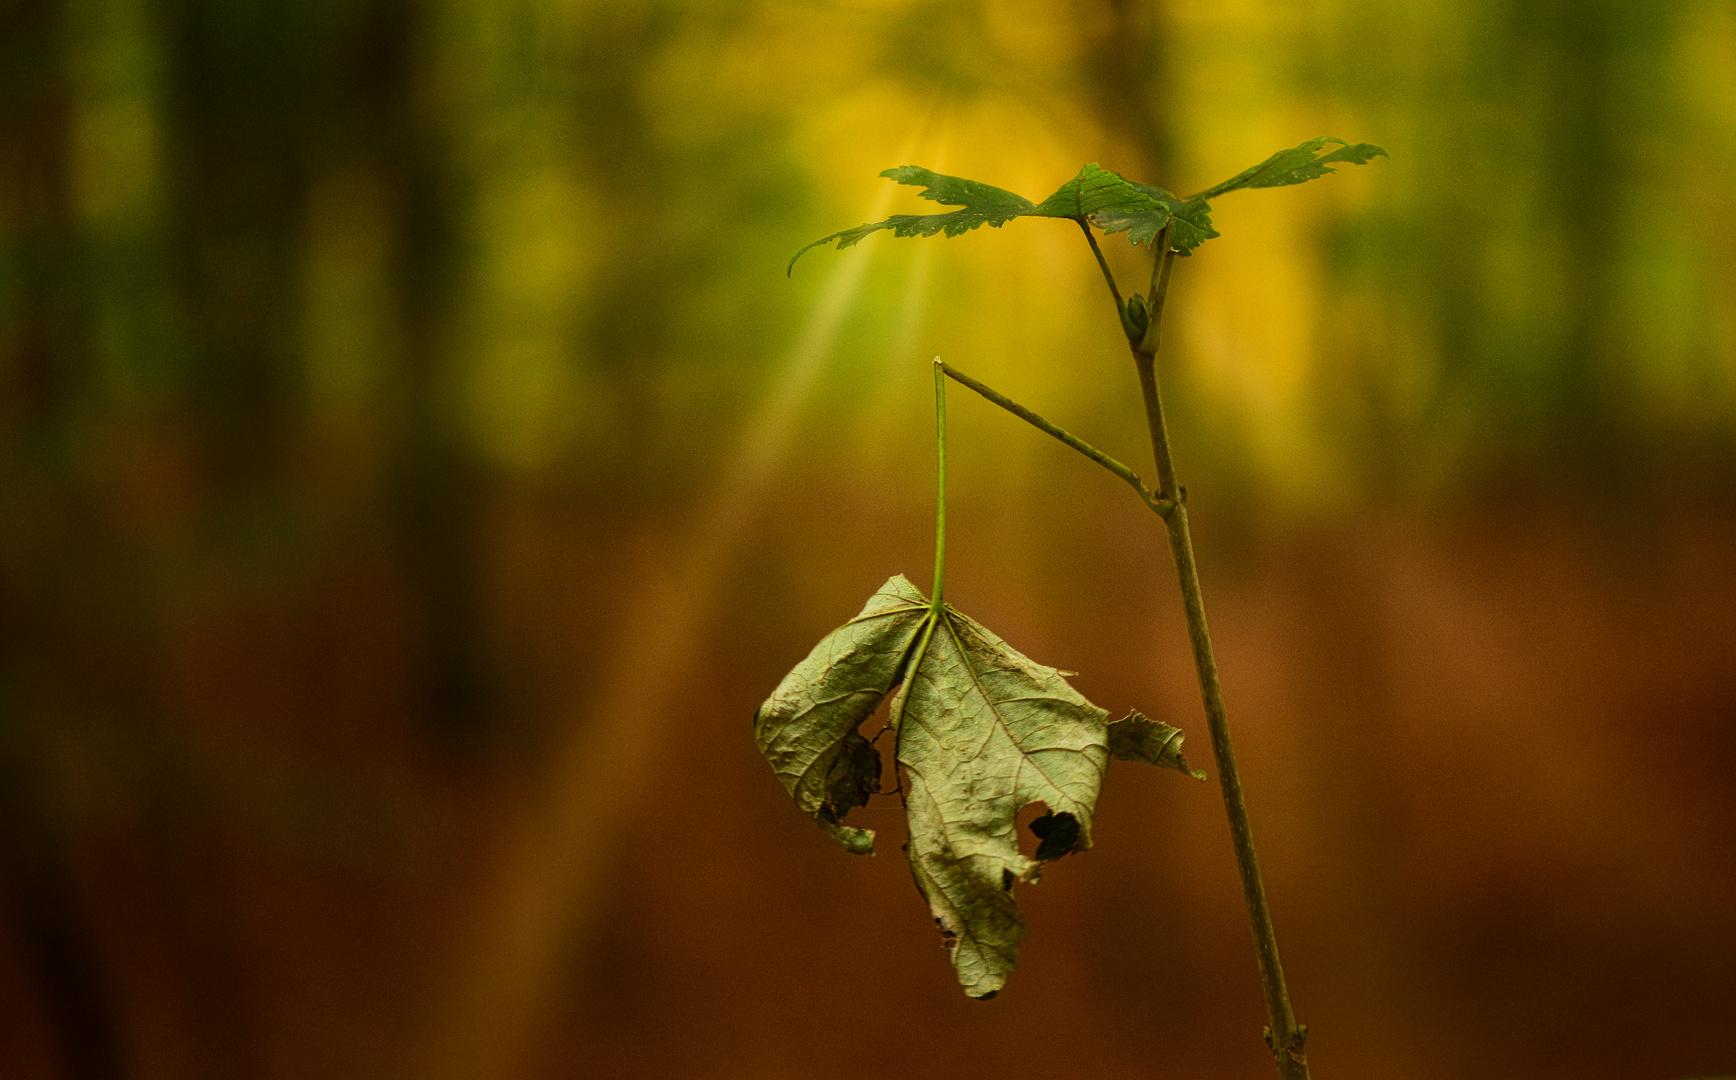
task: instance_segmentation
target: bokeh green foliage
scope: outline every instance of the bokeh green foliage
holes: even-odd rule
[[[824,300],[822,268],[791,286],[777,273],[789,251],[839,220],[858,220],[886,163],[907,160],[1046,191],[1088,159],[1171,190],[1190,190],[1301,132],[1353,130],[1395,149],[1391,169],[1220,210],[1227,238],[1178,274],[1172,349],[1175,415],[1193,476],[1257,507],[1350,506],[1484,491],[1725,494],[1736,471],[1736,229],[1725,184],[1736,161],[1736,102],[1719,72],[1736,33],[1725,5],[1336,1],[1276,21],[1236,8],[941,2],[876,5],[541,2],[242,4],[221,0],[81,0],[7,8],[0,191],[0,508],[7,644],[2,692],[13,702],[130,699],[138,661],[203,611],[277,601],[361,558],[392,567],[418,606],[421,714],[462,732],[513,692],[491,657],[478,545],[501,493],[531,491],[629,509],[704,491],[736,431]],[[971,367],[1032,399],[1121,422],[1129,416],[1116,354],[1083,248],[1060,221],[1040,236],[962,235],[935,252],[875,252],[848,295],[812,409],[833,436],[800,446],[817,470],[898,466],[915,454],[920,361],[936,352],[989,359]],[[112,686],[80,675],[92,656],[111,657]],[[1135,65],[1129,41],[1161,45]]]
[[[1484,491],[1725,494],[1736,471],[1736,226],[1725,184],[1736,161],[1736,102],[1720,72],[1736,31],[1724,5],[1337,1],[1277,22],[1237,9],[948,2],[879,5],[535,2],[242,4],[221,0],[81,0],[8,7],[0,184],[0,534],[7,651],[0,692],[22,711],[78,700],[100,713],[132,701],[144,659],[212,611],[280,603],[359,561],[390,568],[416,603],[417,713],[452,733],[476,729],[514,693],[487,632],[489,597],[479,569],[491,506],[524,490],[632,510],[705,491],[740,425],[827,301],[843,313],[828,350],[803,454],[817,472],[894,477],[921,447],[921,361],[941,351],[1031,401],[1136,430],[1091,261],[1065,221],[950,239],[937,251],[869,250],[857,284],[828,301],[824,265],[790,284],[778,273],[788,252],[881,196],[878,170],[906,159],[1032,191],[1050,190],[1087,159],[1170,190],[1189,190],[1320,127],[1364,134],[1396,150],[1390,170],[1221,206],[1225,238],[1179,273],[1170,340],[1174,414],[1192,479],[1253,507],[1347,506]],[[1143,254],[1116,263],[1137,281]]]
[[[1176,191],[1325,116],[1401,149],[1394,171],[1347,191],[1282,193],[1283,210],[1248,210],[1174,345],[1218,448],[1200,452],[1255,469],[1254,494],[1329,489],[1355,501],[1394,491],[1426,497],[1489,481],[1542,485],[1728,479],[1732,445],[1731,212],[1721,187],[1736,154],[1730,92],[1713,74],[1733,32],[1720,5],[1334,3],[1252,34],[1254,15],[1180,8],[1163,16],[1162,100],[1111,101],[1084,72],[1110,67],[1127,14],[1119,5],[912,3],[879,6],[535,3],[253,5],[109,1],[21,6],[9,13],[3,307],[6,465],[14,550],[67,552],[114,530],[77,524],[131,498],[157,535],[232,551],[263,514],[309,538],[366,524],[418,553],[431,591],[457,589],[468,512],[448,500],[479,499],[501,478],[590,491],[672,470],[701,485],[705,445],[726,435],[801,323],[812,295],[756,273],[874,191],[868,178],[901,150],[982,161],[976,175],[1066,178],[1054,168],[1062,146]],[[952,275],[925,287],[932,338],[994,318],[1027,251],[975,234],[941,256]],[[883,374],[911,266],[880,260],[836,367]],[[1040,338],[1076,338],[1070,310],[1015,301]],[[1047,251],[1040,271],[1071,286],[1090,264]],[[1135,116],[1160,130],[1116,130]]]
[[[1731,246],[1736,217],[1719,189],[1736,159],[1736,102],[1719,74],[1736,32],[1729,11],[1714,3],[1471,3],[1414,9],[1411,21],[1386,4],[1333,4],[1315,40],[1356,63],[1309,64],[1309,92],[1359,102],[1363,117],[1409,151],[1371,208],[1328,236],[1324,259],[1338,295],[1336,325],[1350,345],[1323,374],[1321,393],[1385,446],[1402,447],[1417,436],[1440,443],[1438,467],[1450,476],[1512,482],[1531,490],[1581,485],[1602,491],[1729,491],[1736,376]],[[1393,461],[1414,467],[1417,457],[1401,453]]]

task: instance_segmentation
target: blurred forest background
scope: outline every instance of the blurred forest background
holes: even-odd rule
[[[1290,981],[1319,1077],[1667,1079],[1736,1070],[1736,54],[1736,8],[1724,0],[303,0],[0,0],[0,1073],[9,1078],[1204,1077],[1269,1076],[1261,1000],[1217,791],[1117,765],[1099,807],[1098,846],[1020,894],[1034,931],[1009,991],[985,1005],[960,994],[904,865],[896,798],[856,813],[882,832],[878,859],[849,859],[794,810],[749,741],[749,715],[786,670],[896,571],[927,584],[933,492],[929,358],[949,360],[1140,468],[1146,460],[1132,367],[1087,248],[1064,220],[811,253],[785,278],[790,253],[835,228],[932,207],[875,174],[915,163],[1042,198],[1089,161],[1186,193],[1317,134],[1382,143],[1392,156],[1306,186],[1220,199],[1220,238],[1177,266],[1161,366],[1233,720]],[[949,598],[1117,713],[1134,705],[1188,730],[1196,764],[1209,759],[1169,557],[1157,524],[1115,479],[967,394],[954,395]],[[1144,280],[1147,252],[1106,242],[1124,282]]]

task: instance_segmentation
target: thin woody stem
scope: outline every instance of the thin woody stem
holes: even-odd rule
[[[1147,301],[1148,325],[1142,339],[1135,347],[1135,353],[1155,357],[1160,336],[1161,320],[1176,252],[1167,245],[1170,228],[1167,224],[1152,245],[1162,254],[1155,257]]]
[[[1285,982],[1273,925],[1260,873],[1206,617],[1183,493],[1174,468],[1155,366],[1162,314],[1175,254],[1169,247],[1167,227],[1153,243],[1157,251],[1147,302],[1149,324],[1140,341],[1130,343],[1140,383],[1158,475],[1158,498],[1173,501],[1174,509],[1165,519],[1182,595],[1202,698],[1255,944],[1269,1020],[1266,1036],[1282,1080],[1310,1080],[1303,1047],[1308,1031],[1296,1023]]]
[[[1074,449],[1125,481],[1135,489],[1144,503],[1161,517],[1167,517],[1175,506],[1174,502],[1160,497],[1150,490],[1130,468],[1063,429],[973,378],[937,360],[939,370],[949,377]]]

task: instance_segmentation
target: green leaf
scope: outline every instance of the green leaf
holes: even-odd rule
[[[941,231],[950,238],[986,224],[995,227],[1031,211],[1033,204],[1017,194],[979,182],[937,173],[917,166],[901,166],[885,170],[880,175],[901,184],[926,187],[919,196],[946,205],[963,206],[961,210],[936,215],[895,215],[881,222],[865,224],[829,235],[804,247],[793,255],[786,272],[791,273],[796,261],[809,250],[836,240],[839,251],[878,231],[889,229],[897,236],[929,236]]]
[[[1085,165],[1079,174],[1034,208],[1028,211],[1028,215],[1077,219],[1103,214],[1123,215],[1146,214],[1168,215],[1161,205],[1137,186],[1095,163]]]
[[[906,851],[918,889],[928,902],[963,989],[974,998],[993,997],[1014,969],[1027,927],[1011,895],[1016,884],[1037,882],[1044,864],[1091,846],[1092,815],[1114,744],[1125,744],[1130,758],[1177,768],[1180,733],[1139,716],[1108,726],[1107,713],[1078,694],[1058,670],[1033,662],[967,616],[944,604],[937,614],[910,581],[897,575],[879,590],[856,618],[827,636],[784,680],[755,716],[755,740],[798,805],[854,853],[871,851],[872,833],[842,825],[843,813],[865,803],[879,772],[878,755],[855,729],[897,683],[901,685],[891,711],[899,762],[908,780],[905,800],[910,836]],[[1015,827],[1018,811],[1040,801],[1049,811],[1031,825],[1040,842],[1032,859],[1021,854]]]
[[[884,170],[880,175],[901,184],[924,187],[921,197],[965,209],[937,215],[895,215],[885,220],[835,232],[804,247],[791,258],[788,270],[810,249],[836,241],[839,250],[852,246],[877,231],[892,230],[895,236],[929,236],[939,232],[952,237],[986,224],[997,228],[1016,217],[1031,216],[1083,219],[1095,214],[1159,216],[1167,220],[1167,212],[1142,188],[1091,162],[1079,174],[1038,205],[1014,193],[992,186],[910,165]]]
[[[1180,752],[1184,736],[1182,731],[1167,724],[1149,719],[1136,710],[1108,727],[1108,744],[1111,756],[1117,760],[1135,761],[1176,770],[1203,781],[1207,778],[1204,770],[1191,770]]]
[[[1367,142],[1353,145],[1332,137],[1320,137],[1278,153],[1212,188],[1184,199],[1158,187],[1131,182],[1093,162],[1039,205],[1001,188],[912,166],[900,166],[880,173],[902,184],[925,186],[921,197],[965,209],[937,215],[900,215],[833,233],[802,248],[790,259],[789,272],[805,251],[835,241],[841,250],[880,230],[892,230],[896,236],[929,236],[942,231],[950,238],[985,224],[998,227],[1021,215],[1085,220],[1109,234],[1124,232],[1134,246],[1149,243],[1168,226],[1168,247],[1184,256],[1219,233],[1212,227],[1209,200],[1236,190],[1299,184],[1335,171],[1332,164],[1364,164],[1387,151]],[[1338,149],[1320,152],[1330,144]]]
[[[1029,211],[1032,203],[1017,194],[980,182],[942,174],[918,166],[900,166],[885,170],[878,175],[891,179],[898,184],[924,187],[919,197],[947,205],[963,206],[982,214],[989,223],[997,225]]]
[[[1207,200],[1242,188],[1262,188],[1291,185],[1305,182],[1335,171],[1328,166],[1335,163],[1365,164],[1375,156],[1388,156],[1383,148],[1370,144],[1351,145],[1333,137],[1320,137],[1277,153],[1262,162],[1211,188],[1194,196],[1190,200]],[[1341,148],[1317,157],[1319,150],[1330,143]]]
[[[1196,199],[1187,203],[1173,214],[1168,246],[1183,256],[1190,255],[1199,244],[1222,235],[1212,228],[1209,205],[1205,201]]]
[[[1106,210],[1096,213],[1090,220],[1107,234],[1126,232],[1129,242],[1136,246],[1150,242],[1166,225],[1170,227],[1169,246],[1185,256],[1201,243],[1219,235],[1211,226],[1209,205],[1201,199],[1184,200],[1161,188],[1131,182],[1132,187],[1152,200],[1157,209],[1149,211]]]

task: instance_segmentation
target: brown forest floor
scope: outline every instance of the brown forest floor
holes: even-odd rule
[[[193,787],[88,819],[62,851],[0,893],[0,1070],[7,1078],[378,1077],[1253,1077],[1267,1075],[1257,983],[1215,787],[1117,764],[1100,805],[1097,849],[1062,863],[1020,897],[1034,931],[1009,991],[986,1005],[961,996],[898,855],[903,826],[893,797],[858,814],[882,833],[878,859],[849,859],[790,808],[748,740],[748,715],[785,669],[892,571],[926,572],[921,520],[850,541],[847,521],[791,529],[767,514],[741,556],[665,593],[711,589],[684,629],[631,631],[646,579],[683,543],[679,530],[617,531],[553,510],[499,515],[495,639],[525,676],[523,713],[584,718],[477,763],[428,750],[402,704],[407,602],[385,579],[358,572],[286,614],[218,619],[185,634],[149,688],[184,722]],[[1451,528],[1393,519],[1293,528],[1250,541],[1217,536],[1197,511],[1210,609],[1288,972],[1318,1077],[1661,1079],[1736,1072],[1728,1019],[1736,1005],[1736,519],[1683,513],[1664,519],[1649,539],[1551,514],[1493,515]],[[1037,659],[1080,671],[1079,688],[1112,711],[1136,706],[1188,729],[1195,764],[1210,763],[1179,617],[1167,592],[1126,587],[1098,570],[1121,559],[1168,590],[1174,583],[1144,522],[1083,502],[1069,512],[1108,549],[1082,553],[1028,520],[962,520],[948,597]],[[536,790],[595,719],[593,686],[638,662],[652,714],[620,753]],[[608,806],[583,810],[541,850],[520,844],[565,783],[601,785]],[[575,571],[624,554],[637,569],[604,578]],[[668,652],[656,662],[620,653],[623,639]]]

